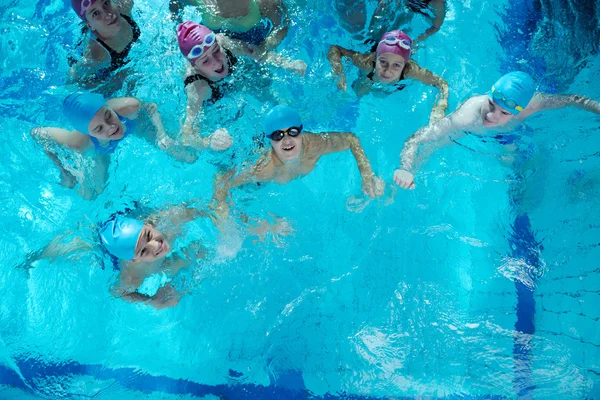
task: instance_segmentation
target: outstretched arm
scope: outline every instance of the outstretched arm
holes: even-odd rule
[[[104,69],[110,67],[110,58],[104,49],[95,41],[90,41],[90,42],[83,56],[70,68],[69,75],[69,82],[83,84],[86,86],[92,86],[99,75],[98,74]]]
[[[28,254],[25,261],[18,266],[25,269],[31,268],[31,264],[40,260],[48,259],[52,262],[57,258],[80,251],[90,250],[95,246],[91,243],[85,242],[82,238],[78,236],[66,241],[66,239],[71,235],[68,233],[55,237],[50,243],[40,250]]]
[[[356,66],[363,70],[369,69],[368,61],[369,55],[352,51],[336,45],[332,45],[328,52],[327,57],[331,64],[333,76],[338,78],[337,85],[340,90],[346,91],[346,78],[342,63],[342,57],[350,58]]]
[[[253,182],[266,182],[271,180],[273,176],[273,165],[270,151],[261,156],[261,157],[253,166],[243,169],[238,175],[234,169],[228,171],[224,174],[217,177],[214,185],[213,206],[215,209],[217,220],[222,221],[226,219],[229,214],[229,207],[227,203],[227,199],[231,190],[235,188],[240,187]]]
[[[595,113],[600,115],[600,102],[594,100],[580,95],[566,94],[568,95],[560,95],[541,93],[536,93],[530,103],[518,117],[521,120],[526,118],[539,111],[563,108],[566,107],[571,106]]]
[[[323,133],[325,134],[306,136],[315,143],[314,151],[318,153],[325,154],[344,151],[350,149],[356,161],[362,180],[362,188],[364,193],[371,197],[381,196],[383,189],[376,178],[374,174],[369,161],[360,143],[359,138],[354,134],[349,132],[343,133],[335,132]]]
[[[423,41],[434,34],[434,33],[438,32],[442,25],[445,18],[446,12],[446,5],[445,0],[433,0],[428,4],[432,9],[434,16],[432,26],[428,29],[413,42],[413,45]]]
[[[158,309],[162,309],[176,306],[178,304],[185,292],[178,292],[169,282],[166,285],[158,289],[158,291],[152,296],[151,296],[137,292],[130,292],[117,288],[113,288],[112,292],[114,296],[132,303],[144,303]]]
[[[156,132],[156,143],[158,147],[166,152],[177,160],[192,163],[197,160],[197,154],[195,150],[185,146],[177,145],[174,140],[167,135],[164,128],[161,116],[158,110],[156,103],[142,103],[136,99],[138,103],[137,107],[146,113],[150,122],[153,126]],[[129,105],[131,113],[135,113],[135,104]],[[125,116],[129,114],[121,114]]]
[[[446,114],[448,106],[448,86],[447,81],[428,70],[419,66],[416,62],[411,61],[409,65],[409,69],[406,75],[408,77],[419,81],[427,85],[434,86],[439,90],[439,94],[437,97],[437,104],[434,104],[430,118],[430,125],[442,119]]]
[[[276,48],[286,36],[289,28],[290,22],[285,4],[280,0],[264,0],[260,2],[262,15],[268,18],[272,21],[274,28],[267,37],[262,45],[267,50]]]
[[[404,189],[414,189],[414,175],[418,166],[416,161],[417,155],[422,145],[430,142],[434,142],[450,134],[453,130],[452,116],[448,116],[435,123],[420,129],[414,134],[407,139],[400,155],[400,163],[401,167],[394,172],[394,182]]]

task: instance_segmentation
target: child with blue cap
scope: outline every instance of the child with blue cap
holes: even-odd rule
[[[500,128],[511,129],[535,113],[546,110],[563,108],[571,105],[600,115],[600,103],[591,99],[578,95],[557,95],[535,92],[536,86],[531,76],[524,72],[517,71],[509,73],[501,77],[491,88],[488,94],[471,97],[450,115],[435,123],[420,129],[414,134],[408,138],[401,153],[401,167],[395,170],[393,178],[395,183],[405,189],[414,189],[414,176],[417,166],[417,155],[425,143],[435,142],[439,144],[442,139],[451,137],[457,139],[471,132],[479,134],[488,134],[492,132],[497,132]],[[424,155],[419,155],[419,160],[423,159]]]
[[[206,251],[199,241],[190,244],[174,254],[171,243],[182,233],[181,229],[186,223],[208,215],[204,212],[184,204],[154,213],[144,218],[145,222],[140,219],[122,216],[116,216],[101,224],[97,232],[102,251],[110,255],[114,264],[119,270],[119,280],[112,289],[112,293],[126,301],[146,303],[157,308],[174,307],[183,295],[170,283],[178,271],[193,264],[196,259],[205,257]],[[29,268],[33,262],[45,259],[52,259],[85,250],[94,249],[95,238],[86,238],[63,235],[56,238],[45,248],[28,257],[23,267]]]
[[[268,138],[272,148],[267,150],[253,166],[242,171],[234,177],[235,171],[230,171],[222,176],[217,185],[214,197],[217,203],[217,210],[222,219],[228,212],[226,200],[230,189],[254,182],[273,182],[284,184],[308,174],[313,170],[321,157],[327,154],[350,150],[355,158],[362,181],[362,191],[371,198],[383,195],[384,186],[382,181],[374,175],[369,161],[358,139],[353,133],[345,132],[331,132],[316,134],[304,131],[302,120],[298,112],[289,106],[278,105],[268,112],[263,121],[263,133]]]
[[[70,130],[49,127],[32,129],[31,135],[43,145],[48,155],[61,172],[61,184],[71,188],[77,183],[73,173],[64,166],[56,153],[56,143],[74,151],[92,156],[96,162],[92,185],[81,185],[81,191],[84,198],[90,198],[102,191],[106,179],[109,156],[127,136],[135,133],[150,141],[155,141],[159,147],[178,159],[193,163],[197,157],[196,152],[192,149],[178,145],[166,135],[160,115],[154,102],[145,104],[133,97],[124,97],[105,100],[101,95],[87,92],[78,92],[70,95],[64,100],[63,107],[64,114],[74,129]],[[144,129],[136,129],[136,124],[140,120]]]

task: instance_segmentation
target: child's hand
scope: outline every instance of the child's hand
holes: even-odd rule
[[[167,150],[175,144],[174,140],[172,139],[167,135],[163,132],[160,135],[159,133],[157,143],[159,147],[163,150]]]
[[[307,66],[306,62],[305,62],[301,60],[295,60],[290,62],[286,65],[286,69],[287,69],[293,72],[299,76],[304,76],[306,72]]]
[[[364,194],[372,198],[378,197],[383,195],[385,187],[385,184],[382,179],[374,175],[372,175],[367,177],[363,177],[362,188]]]
[[[213,132],[209,137],[209,146],[212,150],[216,151],[220,151],[225,150],[232,146],[232,137],[225,128],[220,128]]]
[[[414,181],[414,175],[411,173],[403,169],[398,169],[394,171],[393,179],[395,183],[399,186],[404,189],[409,189],[411,190],[415,188]]]
[[[348,91],[347,90],[347,85],[346,76],[343,72],[338,78],[337,81],[337,85],[338,89],[344,92]]]
[[[251,231],[259,237],[256,241],[263,242],[269,233],[272,235],[272,242],[278,247],[283,247],[285,244],[283,237],[289,236],[295,232],[294,228],[286,218],[282,218],[276,217],[274,223],[271,224],[268,220],[259,220],[257,225]]]

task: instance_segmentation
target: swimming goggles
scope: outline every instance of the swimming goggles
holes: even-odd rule
[[[80,16],[83,16],[89,7],[91,7],[92,3],[92,0],[82,0],[81,5]]]
[[[299,127],[291,127],[286,130],[278,130],[266,136],[270,139],[274,141],[280,141],[284,138],[285,134],[286,134],[291,137],[297,137],[302,131],[303,127],[302,125]]]
[[[214,44],[216,40],[216,35],[212,32],[205,36],[202,43],[200,44],[195,45],[190,51],[187,56],[188,59],[194,59],[200,57],[204,52],[205,47],[210,47]]]
[[[384,39],[380,41],[380,43],[384,43],[391,46],[396,45],[407,50],[411,50],[411,43],[409,40],[405,39],[400,39],[395,36],[390,34],[383,38]]]
[[[492,98],[495,100],[499,100],[503,102],[508,108],[516,110],[520,112],[523,111],[524,108],[516,103],[514,100],[510,100],[506,99],[505,95],[500,90],[496,90],[494,86],[492,86]]]

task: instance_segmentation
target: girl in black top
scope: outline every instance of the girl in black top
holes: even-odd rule
[[[126,59],[132,46],[138,39],[140,35],[140,29],[131,16],[131,10],[133,6],[133,0],[92,0],[71,0],[73,10],[85,22],[91,33],[89,44],[82,59],[77,62],[71,69],[70,74],[73,80],[81,80],[91,76],[102,79],[127,63]]]
[[[223,150],[231,146],[232,139],[225,129],[220,129],[207,137],[201,138],[194,128],[194,121],[205,103],[213,104],[224,96],[231,88],[227,78],[234,73],[238,61],[237,56],[247,56],[255,61],[271,64],[294,72],[299,75],[304,75],[306,68],[306,62],[299,60],[290,60],[271,50],[260,57],[249,56],[225,35],[216,34],[209,28],[191,21],[187,21],[177,27],[177,37],[179,48],[182,54],[189,62],[187,68],[184,84],[187,97],[187,103],[185,121],[182,128],[182,143],[200,150],[207,148],[214,150]]]

